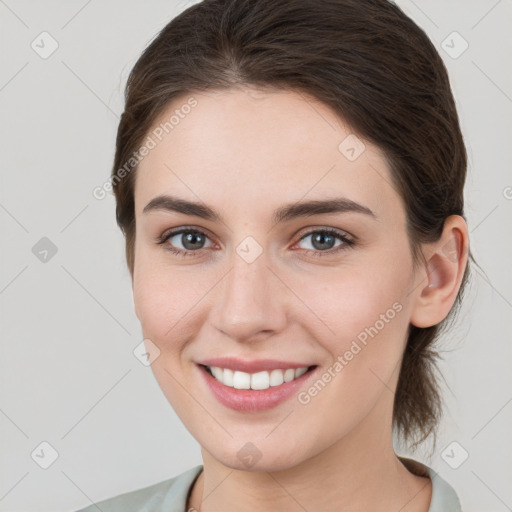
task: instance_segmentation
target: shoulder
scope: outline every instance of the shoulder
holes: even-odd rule
[[[462,512],[460,500],[453,487],[439,475],[436,471],[429,467],[427,467],[432,483],[433,490],[431,504],[428,512]]]
[[[462,512],[461,504],[457,494],[453,487],[446,481],[433,469],[415,460],[403,457],[399,457],[403,464],[413,473],[422,476],[427,476],[431,479],[432,485],[432,496],[430,506],[428,512]]]
[[[125,493],[94,503],[87,507],[75,512],[98,512],[99,509],[103,512],[182,512],[185,508],[188,493],[193,483],[204,467],[199,465],[173,478],[162,481],[152,485]]]

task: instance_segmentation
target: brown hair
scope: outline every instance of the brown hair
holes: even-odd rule
[[[407,212],[408,234],[415,263],[421,261],[421,243],[439,240],[447,216],[463,215],[463,189],[466,175],[467,155],[445,65],[427,35],[393,3],[385,0],[205,0],[181,13],[167,24],[145,50],[130,73],[125,92],[125,110],[119,124],[112,177],[117,205],[117,221],[126,238],[126,254],[128,266],[133,276],[135,234],[134,187],[137,161],[131,156],[141,145],[159,114],[178,96],[211,89],[219,90],[243,85],[296,91],[308,94],[330,107],[356,134],[381,148],[386,156],[395,187],[402,198]],[[404,440],[414,448],[435,432],[443,411],[435,363],[439,355],[433,346],[442,328],[459,308],[469,272],[468,264],[453,308],[443,323],[427,328],[410,327],[394,401],[393,422]]]

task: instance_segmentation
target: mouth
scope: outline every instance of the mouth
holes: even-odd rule
[[[318,372],[319,366],[315,365],[296,368],[281,369],[277,368],[253,373],[202,364],[197,364],[203,380],[211,393],[222,405],[238,412],[253,413],[271,409],[286,401],[293,396],[297,395]]]
[[[240,390],[246,389],[257,390],[265,390],[271,387],[276,387],[295,380],[317,367],[315,365],[302,367],[294,369],[290,368],[286,369],[274,369],[270,371],[262,371],[251,373],[240,371],[236,371],[229,368],[223,368],[215,366],[199,365],[207,372],[220,383],[225,386]]]

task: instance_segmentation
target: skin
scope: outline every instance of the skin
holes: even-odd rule
[[[466,263],[468,231],[462,216],[448,217],[441,240],[424,246],[425,264],[414,267],[406,231],[406,215],[401,198],[391,184],[390,172],[382,151],[365,140],[365,151],[354,161],[349,161],[337,147],[352,131],[326,106],[296,91],[265,91],[247,87],[193,94],[199,104],[142,160],[137,171],[135,190],[136,233],[133,287],[135,309],[145,337],[161,350],[151,367],[164,395],[201,446],[204,470],[194,484],[188,506],[203,511],[301,511],[306,510],[427,512],[431,498],[431,481],[408,471],[395,455],[392,443],[392,400],[410,323],[422,327],[438,324],[449,313],[459,288]],[[217,401],[203,381],[195,362],[209,357],[234,356],[245,359],[274,358],[320,365],[322,374],[344,353],[359,334],[378,320],[396,302],[402,308],[335,377],[305,405],[293,397],[269,411],[244,413],[230,410]],[[275,224],[271,214],[285,203],[342,196],[370,208],[377,218],[355,212],[319,214]],[[206,204],[221,213],[224,223],[164,210],[143,213],[144,206],[161,193]],[[204,244],[189,256],[179,257],[165,247],[187,248],[181,234],[160,245],[157,237],[184,226],[205,232]],[[325,249],[314,247],[311,231],[328,227],[357,239],[356,244],[334,253],[343,242],[337,240]],[[249,235],[260,244],[263,253],[250,264],[238,255],[236,247]],[[236,454],[249,441],[262,453],[259,461],[250,468]],[[191,94],[173,101],[154,125],[167,120],[175,109],[186,103]]]

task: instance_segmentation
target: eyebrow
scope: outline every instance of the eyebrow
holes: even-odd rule
[[[322,214],[343,213],[351,212],[364,214],[377,220],[377,217],[372,210],[365,206],[346,198],[341,197],[325,200],[316,200],[302,201],[285,205],[279,208],[273,212],[272,223],[281,223],[299,218]],[[196,216],[206,220],[225,223],[221,215],[212,208],[202,203],[193,202],[168,195],[161,195],[152,199],[143,209],[143,214],[155,211],[165,211],[181,213],[185,215]]]

